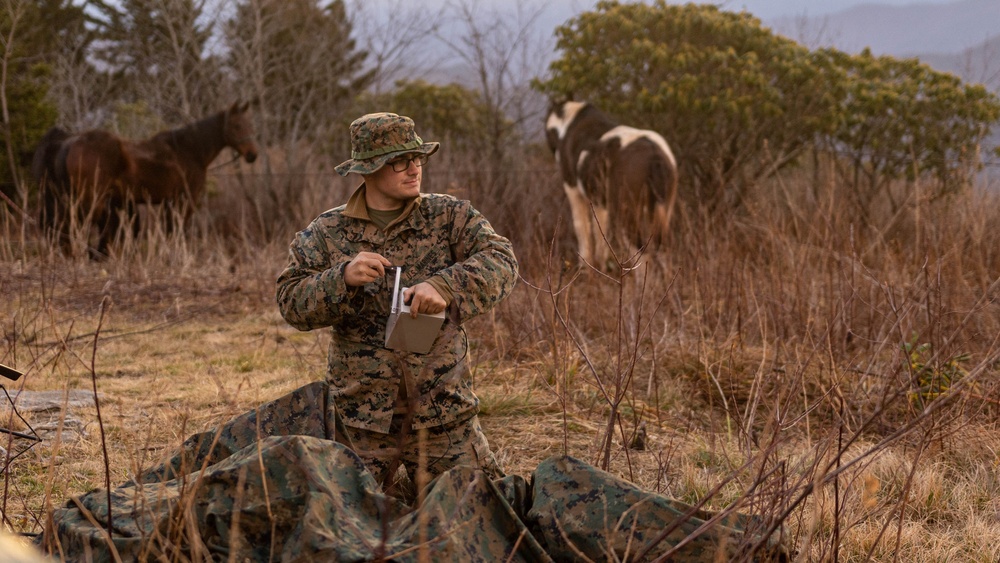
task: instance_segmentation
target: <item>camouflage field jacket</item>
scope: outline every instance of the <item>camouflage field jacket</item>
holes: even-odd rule
[[[413,410],[412,428],[417,429],[464,420],[478,412],[478,400],[471,387],[467,339],[459,324],[491,309],[509,294],[517,279],[517,262],[509,240],[497,234],[485,218],[466,201],[442,194],[422,194],[411,214],[382,231],[363,216],[363,184],[347,204],[323,213],[295,237],[290,246],[289,264],[277,279],[277,302],[284,319],[299,330],[332,327],[327,376],[335,402],[347,426],[388,433],[403,372],[409,375],[414,396],[407,399]],[[402,286],[413,286],[436,274],[454,293],[451,312],[429,354],[417,354],[394,351],[384,347],[386,321],[391,308],[392,274],[359,288],[348,288],[342,275],[348,262],[361,251],[377,252],[402,269]],[[349,212],[360,204],[362,212]]]

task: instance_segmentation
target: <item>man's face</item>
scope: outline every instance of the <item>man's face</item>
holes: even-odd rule
[[[409,160],[421,156],[421,153],[408,153],[395,157],[374,173],[365,176],[366,192],[366,202],[369,207],[378,210],[393,210],[402,207],[408,202],[419,195],[422,177],[422,167],[418,166],[418,162]],[[393,167],[403,170],[398,173]]]

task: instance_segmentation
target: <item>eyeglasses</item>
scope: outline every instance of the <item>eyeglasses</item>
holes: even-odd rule
[[[389,164],[394,172],[403,172],[407,170],[411,162],[417,167],[421,167],[426,164],[430,156],[426,154],[419,154],[414,156],[401,158],[390,161]]]

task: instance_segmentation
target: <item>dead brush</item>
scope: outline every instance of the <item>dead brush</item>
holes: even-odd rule
[[[843,186],[793,174],[768,183],[741,212],[710,219],[689,208],[678,214],[667,251],[643,256],[643,268],[622,267],[613,277],[575,268],[560,191],[533,189],[551,170],[518,171],[504,187],[514,195],[482,202],[500,232],[515,237],[524,280],[508,304],[470,330],[477,390],[487,408],[482,422],[510,471],[526,474],[546,456],[561,452],[598,462],[612,473],[726,519],[752,513],[744,538],[729,538],[740,560],[751,560],[780,538],[796,560],[997,560],[996,451],[1000,451],[995,425],[1000,320],[997,196],[976,191],[937,202],[910,200],[901,215],[883,218],[876,208],[868,225],[845,212]],[[15,460],[7,487],[5,516],[17,532],[37,533],[52,508],[92,488],[118,485],[175,449],[186,438],[323,375],[326,336],[288,330],[273,308],[273,280],[285,259],[288,238],[318,211],[343,203],[323,178],[295,183],[300,202],[264,236],[266,178],[255,178],[240,190],[219,184],[218,205],[201,209],[185,232],[169,232],[152,217],[139,237],[124,232],[115,253],[100,262],[63,257],[12,209],[0,210],[1,361],[24,369],[27,390],[88,388],[95,377],[108,449],[105,467],[94,409],[80,414],[92,422],[85,438],[65,436]],[[182,510],[154,544],[172,560],[198,559],[207,553],[193,535],[192,512]],[[651,542],[614,556],[635,561],[642,552],[664,558],[671,548]],[[475,194],[494,197],[502,184],[477,184]],[[645,423],[645,450],[628,449]],[[113,304],[100,323],[100,304],[106,296]]]

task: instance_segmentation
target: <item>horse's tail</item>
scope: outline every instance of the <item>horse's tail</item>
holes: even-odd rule
[[[68,132],[58,127],[52,127],[41,139],[35,149],[30,168],[31,174],[38,187],[41,201],[39,221],[43,227],[51,227],[55,225],[60,188],[67,178],[66,169],[61,145],[71,136]]]
[[[62,144],[70,136],[68,132],[58,127],[52,127],[40,140],[35,149],[30,168],[31,174],[35,181],[40,184],[49,179],[54,180],[60,176],[57,172],[57,157]]]
[[[650,163],[647,185],[649,201],[648,209],[651,215],[650,220],[652,228],[651,237],[654,245],[658,245],[664,241],[667,235],[676,202],[678,187],[678,181],[677,168],[673,159],[666,154],[661,154]]]

